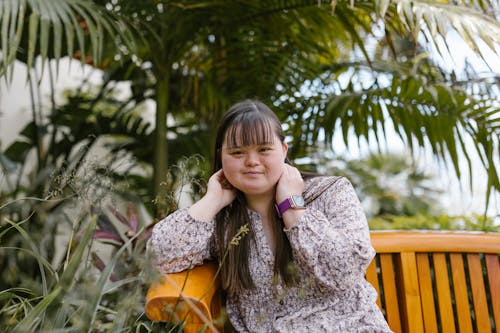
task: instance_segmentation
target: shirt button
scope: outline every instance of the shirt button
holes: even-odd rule
[[[284,301],[282,300],[280,300],[279,303],[280,305],[284,305]]]

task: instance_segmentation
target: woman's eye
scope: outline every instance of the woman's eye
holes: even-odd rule
[[[240,151],[232,151],[231,150],[230,155],[240,155],[243,153]]]
[[[271,148],[269,147],[264,147],[260,148],[260,151],[263,152],[267,152],[271,150]]]

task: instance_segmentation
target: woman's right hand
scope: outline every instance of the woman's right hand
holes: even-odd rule
[[[204,221],[212,221],[220,210],[231,203],[236,198],[236,189],[229,183],[221,169],[212,175],[209,179],[207,186],[207,192],[203,197],[189,208],[189,212],[194,219]]]
[[[209,179],[207,187],[207,192],[205,196],[209,197],[213,202],[214,206],[217,203],[219,210],[230,204],[234,200],[236,196],[236,189],[232,185],[226,178],[224,174],[222,168],[212,175]]]

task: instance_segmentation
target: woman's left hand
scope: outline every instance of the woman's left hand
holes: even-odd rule
[[[278,181],[276,191],[276,202],[279,203],[289,197],[293,195],[302,195],[304,188],[304,182],[302,177],[298,169],[290,165],[285,163],[283,167],[283,171],[279,180]]]

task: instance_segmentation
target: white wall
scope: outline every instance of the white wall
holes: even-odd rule
[[[26,79],[27,73],[25,65],[17,61],[14,67],[14,74],[10,83],[6,83],[4,79],[0,80],[0,141],[1,147],[5,148],[15,139],[17,134],[31,119],[31,104],[29,91],[30,87]],[[74,88],[78,87],[84,77],[88,77],[90,82],[97,83],[101,82],[101,75],[100,71],[86,65],[82,66],[80,62],[76,61],[69,61],[68,58],[62,58],[59,63],[59,68],[58,75],[55,79],[55,84],[57,91],[61,91],[66,88]],[[45,104],[49,102],[50,81],[45,67],[39,88],[39,91]],[[41,71],[40,61],[36,65],[37,71],[37,77],[40,77]],[[56,67],[53,61],[51,65],[55,72]]]

